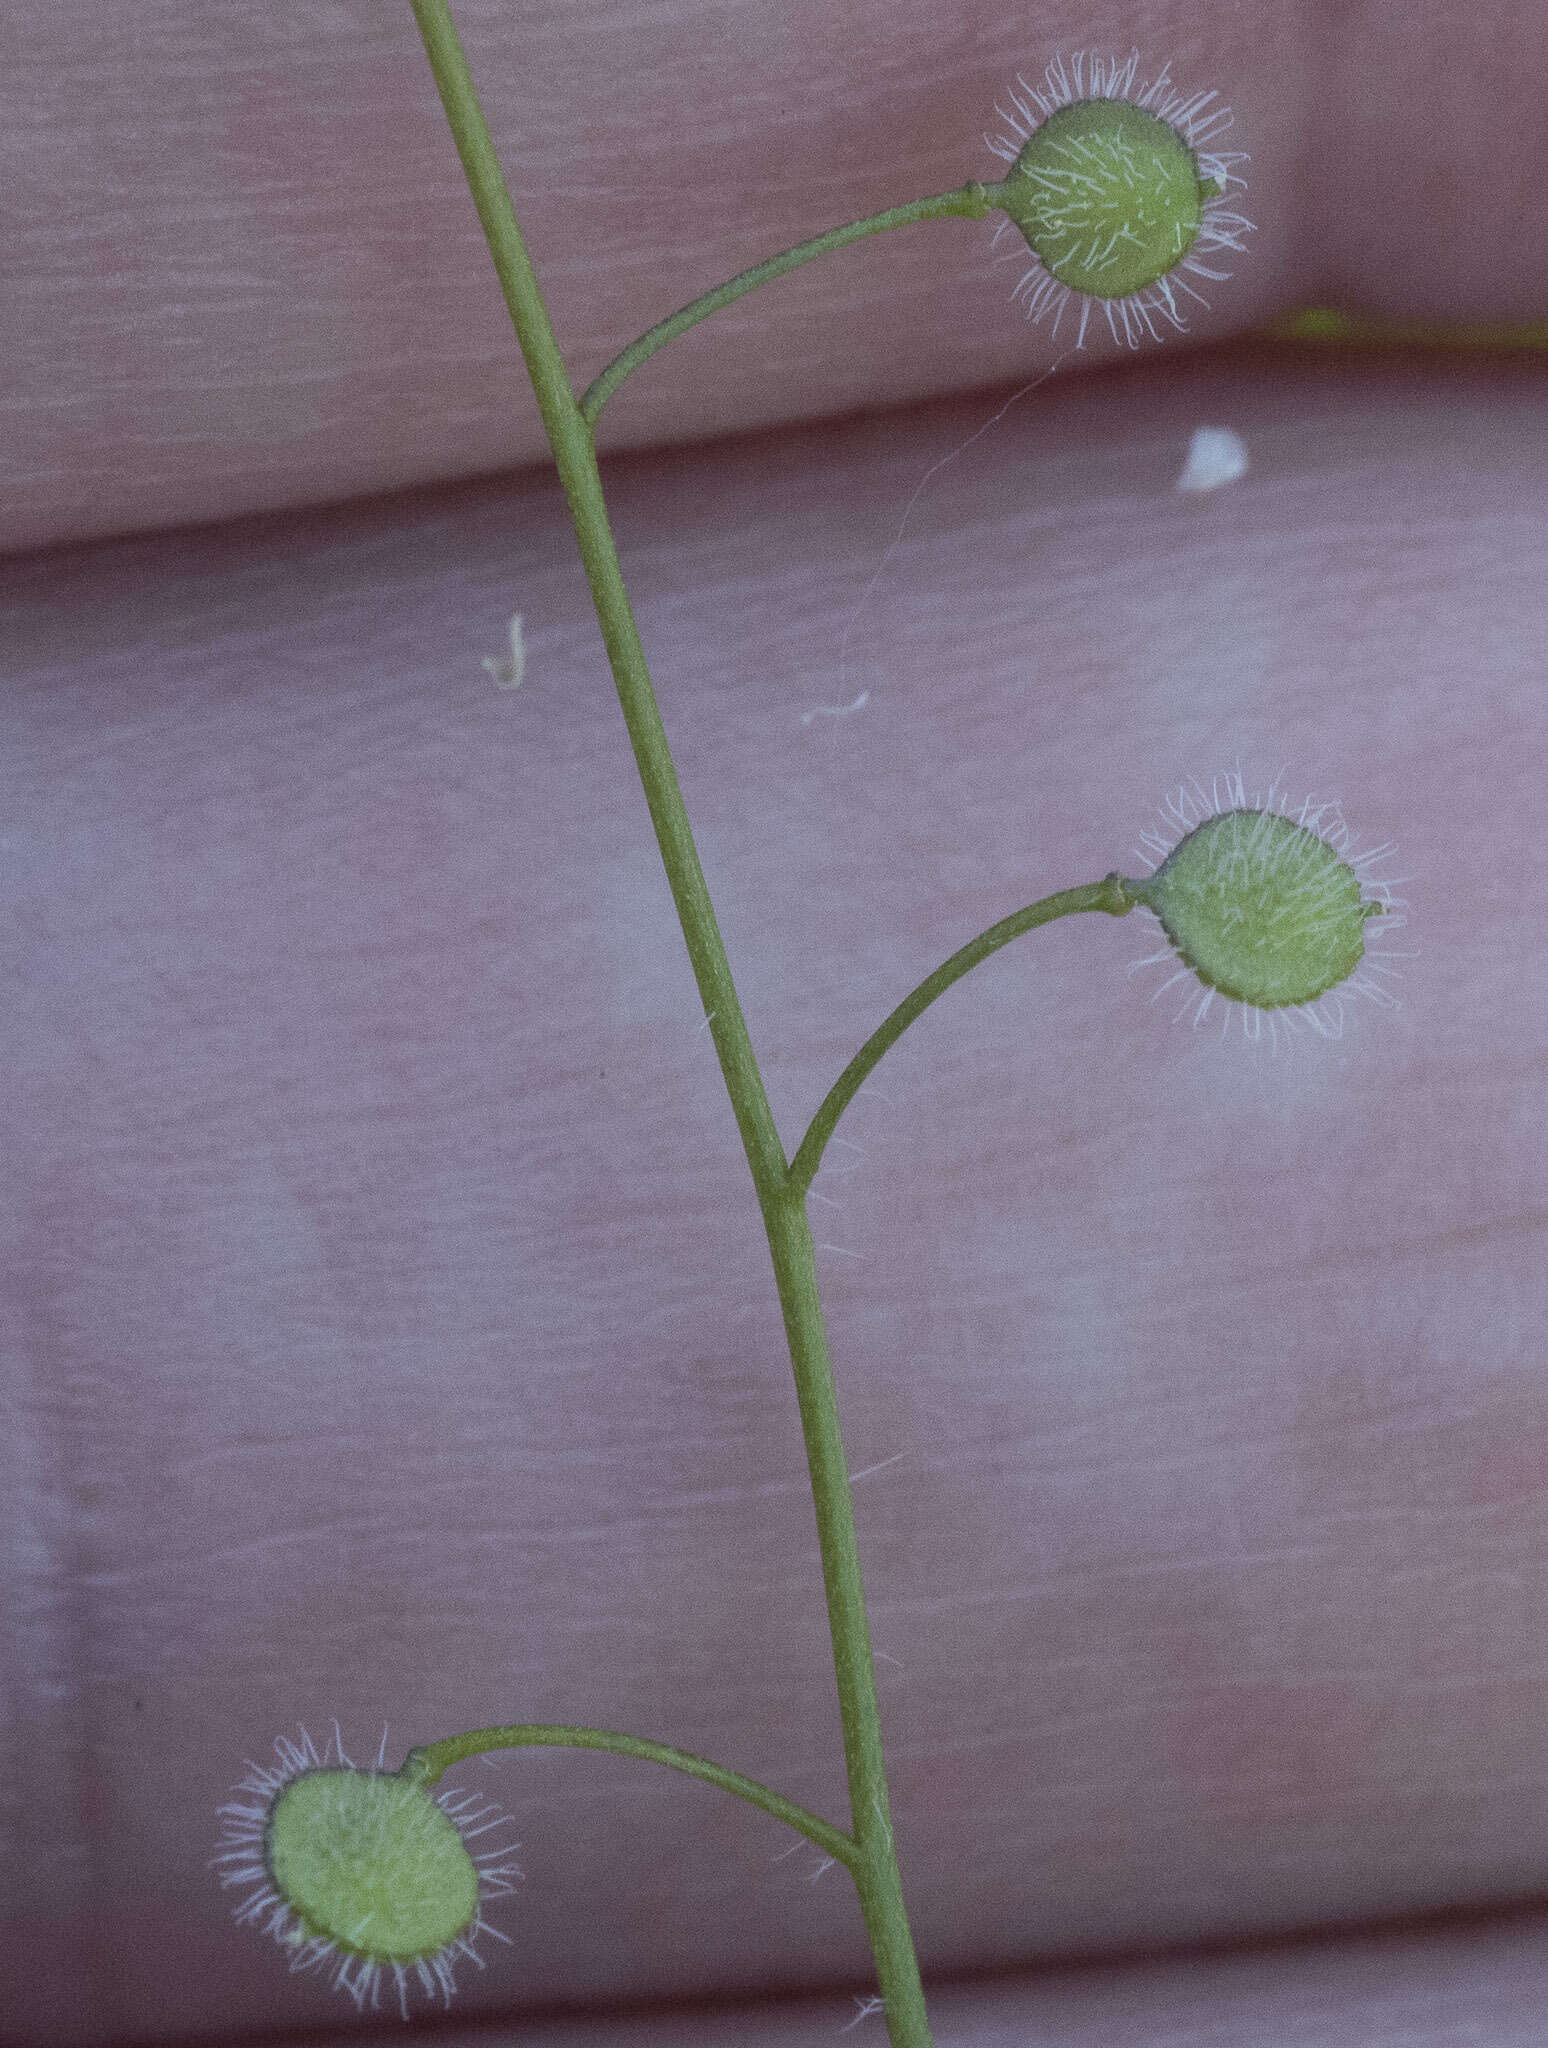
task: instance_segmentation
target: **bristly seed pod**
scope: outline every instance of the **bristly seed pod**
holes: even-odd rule
[[[234,1913],[239,1924],[258,1926],[290,1954],[292,1972],[327,1967],[331,1983],[362,2009],[378,2005],[383,1979],[391,1978],[405,2019],[411,1987],[450,2002],[459,1958],[483,1967],[474,1942],[481,1933],[508,1940],[481,1917],[485,1900],[511,1891],[517,1875],[509,1844],[472,1855],[466,1840],[508,1823],[499,1808],[470,1793],[431,1794],[411,1773],[356,1768],[344,1753],[336,1731],[321,1756],[303,1729],[300,1742],[278,1739],[276,1766],[252,1765],[237,1790],[249,1797],[221,1806],[222,1838],[214,1861],[223,1884],[253,1887]]]
[[[1142,857],[1153,870],[1147,880],[1126,885],[1133,900],[1157,915],[1170,947],[1135,965],[1180,962],[1163,989],[1184,978],[1196,984],[1183,1007],[1200,1024],[1218,996],[1241,1017],[1247,1037],[1277,1039],[1278,1024],[1305,1025],[1326,1038],[1342,1035],[1345,997],[1359,996],[1390,1004],[1396,1000],[1384,983],[1396,971],[1367,948],[1370,920],[1379,918],[1382,939],[1405,923],[1391,884],[1371,872],[1393,851],[1389,845],[1359,851],[1336,803],[1311,801],[1290,807],[1275,788],[1248,796],[1240,772],[1216,778],[1208,794],[1196,784],[1179,792],[1164,806],[1162,829],[1144,832]]]
[[[1071,298],[1080,303],[1076,348],[1084,345],[1093,305],[1100,305],[1114,339],[1133,347],[1144,337],[1159,338],[1158,319],[1181,332],[1187,325],[1180,295],[1207,305],[1189,277],[1221,282],[1230,274],[1209,260],[1228,250],[1240,253],[1252,224],[1226,202],[1229,187],[1245,185],[1239,170],[1248,157],[1213,146],[1234,118],[1213,91],[1187,95],[1173,85],[1166,67],[1149,84],[1136,89],[1137,50],[1122,62],[1085,52],[1049,64],[1041,90],[1018,78],[1010,108],[995,108],[1008,131],[985,139],[1012,169],[988,196],[1009,217],[996,229],[996,239],[1013,223],[1036,259],[1014,288],[1034,322],[1050,317],[1055,336]]]

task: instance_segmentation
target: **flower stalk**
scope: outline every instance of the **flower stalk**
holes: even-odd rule
[[[732,1793],[806,1836],[823,1853],[852,1869],[857,1858],[854,1838],[760,1782],[687,1751],[630,1734],[583,1725],[528,1723],[500,1725],[472,1730],[409,1751],[401,1773],[428,1788],[436,1784],[447,1769],[469,1757],[498,1750],[533,1747],[567,1747],[619,1754],[663,1765]]]
[[[821,256],[891,229],[943,218],[983,219],[995,204],[998,187],[988,188],[974,180],[955,190],[891,208],[821,233],[745,270],[704,293],[647,330],[619,354],[591,383],[580,401],[581,414],[593,427],[608,399],[632,371],[682,333],[749,292]]]
[[[972,939],[927,976],[881,1023],[851,1060],[820,1105],[791,1163],[790,1179],[804,1194],[817,1174],[824,1151],[842,1115],[881,1059],[909,1026],[944,992],[994,953],[1028,931],[1067,915],[1095,911],[1123,917],[1140,899],[1140,886],[1114,873],[1095,883],[1056,893],[1006,917]]]

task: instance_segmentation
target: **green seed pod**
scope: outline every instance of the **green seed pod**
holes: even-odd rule
[[[268,1815],[266,1859],[275,1889],[285,1898],[298,1922],[298,1939],[322,1937],[342,1952],[404,1965],[426,1958],[465,1935],[478,1915],[478,1871],[451,1821],[421,1785],[389,1774],[334,1768],[309,1771],[291,1781],[275,1799]]]
[[[1201,177],[1197,156],[1176,130],[1150,113],[1121,99],[1092,99],[1063,107],[1038,127],[1019,153],[1012,178],[1007,178],[1005,208],[1051,275],[1077,292],[1100,298],[1121,298],[1149,286],[1177,266],[1198,240],[1205,201],[1219,189]]]
[[[331,1982],[362,2008],[378,2005],[381,1983],[390,1977],[405,2015],[411,1986],[450,2001],[458,1957],[478,1962],[475,1937],[496,1932],[481,1917],[485,1899],[512,1890],[509,1844],[472,1856],[463,1835],[500,1826],[504,1816],[472,1794],[431,1794],[416,1775],[355,1768],[335,1739],[321,1757],[303,1730],[301,1742],[277,1741],[277,1766],[253,1766],[237,1790],[252,1797],[223,1805],[221,1849],[214,1860],[223,1884],[253,1887],[234,1914],[240,1924],[258,1925],[290,1954],[292,1971],[331,1965]]]
[[[1153,878],[1145,895],[1180,957],[1206,985],[1235,1000],[1265,1009],[1311,1003],[1351,975],[1364,956],[1364,920],[1381,906],[1362,902],[1359,877],[1319,835],[1274,812],[1235,808],[1205,822],[1180,843]]]
[[[1162,856],[1148,880],[1125,885],[1134,899],[1157,915],[1171,950],[1151,958],[1181,962],[1173,979],[1192,976],[1205,992],[1187,1000],[1199,1022],[1217,995],[1241,1009],[1245,1021],[1264,1013],[1285,1013],[1285,1022],[1304,1021],[1325,1035],[1336,1036],[1342,1027],[1343,992],[1389,1000],[1379,977],[1392,971],[1367,955],[1368,920],[1381,916],[1384,934],[1402,923],[1387,884],[1373,880],[1369,869],[1391,849],[1356,852],[1348,829],[1334,806],[1308,803],[1291,812],[1278,806],[1274,790],[1249,800],[1239,774],[1218,779],[1210,795],[1184,790],[1165,807],[1167,823],[1184,827],[1181,838],[1147,832],[1145,845]]]
[[[1034,321],[1050,317],[1055,335],[1071,297],[1081,304],[1076,344],[1083,347],[1093,303],[1101,305],[1114,338],[1134,347],[1145,336],[1158,337],[1157,318],[1182,331],[1186,324],[1179,293],[1205,304],[1187,274],[1221,281],[1228,273],[1203,260],[1228,249],[1240,252],[1251,223],[1223,203],[1228,186],[1243,183],[1237,169],[1247,158],[1211,147],[1233,118],[1212,92],[1187,96],[1173,86],[1165,67],[1152,83],[1136,90],[1137,52],[1121,63],[1085,53],[1049,65],[1041,91],[1018,79],[1010,110],[997,108],[1010,133],[989,138],[991,146],[1012,168],[990,196],[1013,224],[1037,260],[1015,289]]]

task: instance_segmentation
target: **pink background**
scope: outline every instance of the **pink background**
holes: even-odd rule
[[[815,1213],[869,1578],[904,1868],[943,2043],[1535,2042],[1548,1975],[1536,1908],[1548,1846],[1548,1390],[1542,1378],[1545,989],[1538,925],[1548,401],[1536,362],[1317,356],[1255,342],[1059,373],[910,495],[1054,353],[1010,312],[974,229],[948,224],[778,288],[650,368],[609,415],[618,444],[793,423],[699,446],[639,446],[607,466],[622,550],[738,980],[788,1144],[864,1033],[942,955],[1022,901],[1123,867],[1169,787],[1226,768],[1341,798],[1362,841],[1396,840],[1412,914],[1400,1009],[1274,1060],[1171,1021],[1148,918],[1077,920],[1025,939],[941,1002],[852,1109]],[[350,2011],[239,1930],[204,1866],[225,1787],[296,1721],[392,1749],[494,1718],[591,1719],[695,1747],[842,1818],[836,1722],[793,1401],[756,1216],[553,483],[541,470],[493,476],[536,443],[407,16],[351,7],[146,13],[140,29],[78,4],[15,25],[24,232],[7,430],[12,543],[56,543],[2,565],[8,1096],[3,1204],[4,1860],[6,2039],[40,2043],[362,2037]],[[972,174],[997,83],[1073,39],[1056,8],[1031,52],[1019,17],[828,6],[464,14],[556,297],[586,370],[676,296],[830,217]],[[543,2048],[829,2039],[854,2015],[867,1957],[841,1873],[710,1790],[618,1759],[531,1754],[464,1770],[513,1812],[526,1876],[458,2020],[502,2019]],[[1363,279],[1367,305],[1497,316],[1543,311],[1486,245],[1543,117],[1510,118],[1546,37],[1536,12],[1494,9],[1504,161],[1477,236],[1447,227],[1453,176],[1484,149],[1454,52],[1446,135],[1401,91],[1412,52],[1394,15],[1238,8],[1220,29],[1083,15],[1082,41],[1143,40],[1249,109],[1258,242],[1204,335],[1344,287],[1385,180],[1412,201]],[[1212,496],[1174,489],[1196,425],[1240,432],[1250,472]],[[528,678],[502,694],[483,670],[524,615]],[[1325,147],[1293,118],[1317,78],[1346,117]],[[1353,199],[1345,186],[1361,119],[1386,146]],[[722,179],[685,223],[664,204],[710,165]],[[764,1996],[762,2015],[708,2017],[705,2001]],[[617,2019],[686,1998],[700,2016]],[[1238,1956],[1221,1943],[1326,1935]]]

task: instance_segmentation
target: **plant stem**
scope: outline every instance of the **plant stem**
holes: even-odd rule
[[[764,1215],[793,1368],[818,1530],[857,1858],[851,1866],[873,1952],[892,2048],[932,2048],[933,2043],[895,1853],[871,1640],[856,1535],[852,1496],[804,1197],[785,1174],[775,1200],[765,1203]]]
[[[435,1785],[447,1769],[468,1757],[499,1749],[543,1746],[581,1748],[621,1754],[669,1767],[733,1793],[800,1832],[835,1860],[853,1868],[858,1850],[852,1837],[758,1781],[686,1751],[629,1734],[586,1726],[529,1723],[500,1725],[473,1730],[410,1751],[400,1773],[428,1787]]]
[[[445,0],[413,0],[414,12],[528,368],[573,517],[578,542],[662,857],[765,1222],[794,1373],[812,1484],[846,1756],[855,1848],[850,1861],[873,1950],[892,2048],[932,2048],[893,1843],[874,1674],[847,1470],[802,1193],[793,1186],[709,898],[608,524],[591,429],[576,403]]]
[[[943,992],[984,960],[1023,933],[1067,915],[1095,910],[1122,917],[1136,904],[1140,886],[1112,873],[1101,882],[1055,893],[997,922],[958,950],[921,982],[883,1021],[847,1065],[819,1107],[790,1165],[790,1181],[804,1196],[816,1174],[824,1150],[843,1113],[883,1056],[908,1028]]]
[[[599,374],[582,397],[579,409],[593,427],[608,399],[629,374],[670,341],[741,296],[815,258],[875,234],[924,221],[952,217],[982,219],[992,206],[985,186],[971,180],[960,188],[888,209],[819,234],[753,266],[699,296],[640,335]]]
[[[661,854],[710,1030],[755,1180],[761,1189],[782,1183],[787,1163],[769,1108],[697,853],[610,529],[591,432],[580,415],[446,1],[411,0],[527,367],[575,526],[577,540]]]

